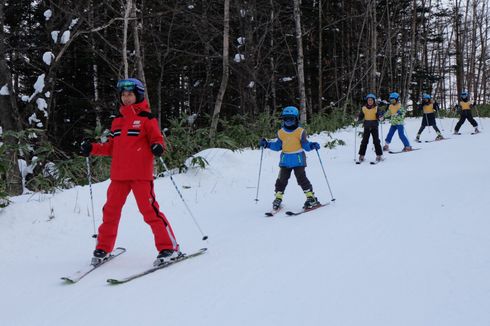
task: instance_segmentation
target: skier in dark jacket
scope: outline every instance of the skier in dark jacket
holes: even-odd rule
[[[93,253],[92,264],[96,265],[105,260],[114,248],[122,209],[128,195],[132,191],[139,209],[145,221],[151,228],[154,235],[155,245],[159,252],[155,265],[171,260],[180,255],[179,246],[176,241],[173,231],[166,217],[159,209],[154,190],[153,178],[154,156],[161,156],[165,149],[164,139],[159,129],[156,118],[152,115],[144,95],[145,87],[138,79],[132,79],[119,80],[117,86],[121,103],[118,116],[113,119],[109,141],[105,143],[91,143],[85,140],[81,145],[81,155],[112,156],[110,177],[111,181],[107,193],[107,201],[103,209],[103,221],[99,228],[96,248]]]
[[[378,128],[379,124],[379,120],[383,113],[379,111],[376,102],[376,96],[370,92],[366,97],[366,103],[361,109],[358,115],[357,121],[363,120],[363,125],[364,129],[363,136],[360,146],[359,153],[359,160],[360,162],[364,161],[366,151],[370,136],[372,135],[375,148],[376,157],[376,161],[381,161],[383,152],[380,141],[379,136]]]
[[[460,96],[460,103],[456,106],[456,110],[460,113],[460,118],[458,122],[455,127],[454,134],[459,135],[459,131],[463,123],[468,120],[475,129],[474,133],[479,133],[478,124],[474,118],[473,118],[471,110],[475,105],[473,102],[473,104],[469,103],[469,92],[463,91]]]
[[[436,136],[435,140],[440,140],[444,139],[439,129],[436,124],[436,115],[439,109],[439,106],[437,102],[433,101],[431,95],[427,94],[423,94],[423,98],[422,103],[418,106],[418,110],[423,113],[421,126],[417,134],[416,139],[417,142],[420,142],[420,137],[422,133],[426,126],[432,126],[436,132],[437,136]]]

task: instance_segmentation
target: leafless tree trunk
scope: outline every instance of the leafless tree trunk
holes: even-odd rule
[[[417,50],[416,30],[417,28],[417,0],[413,0],[412,17],[412,24],[410,44],[410,48],[409,67],[403,86],[401,97],[402,97],[402,103],[406,103],[408,96],[408,92],[412,80],[412,76],[414,69],[414,61]]]
[[[128,32],[129,18],[133,7],[133,3],[132,0],[127,0],[126,5],[124,17],[123,32],[122,56],[124,71],[124,78],[129,78],[129,70],[127,54],[127,46]]]
[[[302,123],[305,123],[307,119],[306,108],[306,96],[305,83],[304,64],[304,60],[302,38],[301,14],[300,9],[300,0],[294,0],[294,16],[296,32],[297,54],[297,68],[298,82],[300,97],[300,119]]]
[[[0,125],[5,131],[11,131],[15,132],[21,130],[20,118],[18,115],[18,109],[16,103],[16,96],[13,87],[11,74],[5,57],[4,48],[0,52],[0,88],[7,86],[9,95],[0,95]],[[17,142],[15,137],[7,136],[3,136],[4,144],[1,146],[6,146],[6,152],[7,164],[5,173],[6,189],[7,193],[11,195],[18,195],[22,193],[22,180],[18,166],[18,160],[16,148]],[[0,45],[4,45],[4,2],[0,2]],[[0,172],[0,181],[3,182],[3,178]]]
[[[459,10],[459,1],[456,1],[456,5],[454,15],[455,42],[456,62],[456,74],[457,94],[460,94],[462,92],[464,85],[464,70],[463,66],[464,64],[462,47],[461,40],[462,37],[461,32],[461,24]]]
[[[223,68],[222,79],[220,87],[215,104],[211,124],[210,134],[209,135],[212,147],[214,144],[215,136],[217,129],[219,118],[220,113],[222,106],[223,99],[225,94],[228,82],[229,74],[229,40],[230,18],[229,20],[230,12],[230,0],[224,0],[224,19],[223,42]]]
[[[323,76],[323,53],[322,55],[323,49],[323,26],[322,22],[323,8],[323,0],[319,0],[318,5],[318,27],[319,33],[318,38],[318,109],[320,113],[322,110],[323,88],[323,82],[322,84]]]

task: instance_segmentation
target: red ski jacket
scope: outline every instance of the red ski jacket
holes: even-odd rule
[[[164,140],[155,118],[151,113],[146,99],[139,103],[126,106],[122,105],[119,110],[120,114],[112,121],[111,132],[108,143],[93,143],[91,154],[97,156],[112,156],[110,176],[111,180],[153,180],[153,155],[151,151],[151,145],[156,143],[160,144],[165,148]]]

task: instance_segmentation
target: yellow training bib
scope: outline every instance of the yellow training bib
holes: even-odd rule
[[[390,113],[392,116],[397,114],[397,113],[400,109],[401,107],[401,103],[398,103],[394,105],[392,104],[389,105],[389,109]]]
[[[373,121],[377,120],[377,108],[375,105],[374,107],[370,109],[365,106],[363,106],[362,109],[362,111],[364,115],[364,120],[369,121]]]
[[[464,110],[470,110],[471,108],[471,104],[468,102],[461,101],[460,104],[461,109]]]
[[[285,153],[295,153],[303,151],[303,149],[301,143],[301,137],[303,133],[304,129],[300,127],[291,132],[288,132],[282,129],[280,129],[278,133],[278,137],[282,142],[282,151]]]
[[[431,104],[425,105],[423,107],[423,112],[426,114],[432,113],[434,112],[433,103],[429,103]]]

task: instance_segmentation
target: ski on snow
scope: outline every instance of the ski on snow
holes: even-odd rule
[[[398,151],[389,151],[390,154],[408,153],[409,152],[419,150],[422,148],[414,148],[410,151],[406,151],[402,150]]]
[[[449,139],[451,138],[444,138],[440,139],[428,140],[423,141],[426,143],[428,143],[440,141]]]
[[[143,276],[154,272],[158,270],[163,269],[170,266],[174,264],[200,255],[206,252],[208,248],[203,248],[191,254],[184,254],[174,259],[169,262],[166,262],[158,266],[150,268],[139,273],[128,276],[128,277],[116,279],[107,279],[107,283],[115,285],[118,284],[122,284]]]
[[[378,161],[371,161],[370,163],[371,165],[375,165],[385,160],[384,158]]]
[[[61,277],[61,279],[65,281],[70,284],[76,283],[90,273],[101,266],[117,257],[127,251],[126,250],[125,248],[118,247],[103,261],[99,264],[95,265],[90,265],[72,274],[74,275]]]
[[[274,209],[270,211],[265,213],[266,218],[267,217],[271,217],[275,215],[282,210],[282,207],[280,207],[276,210],[274,210]]]
[[[296,212],[290,211],[286,211],[286,213],[285,214],[289,216],[295,216],[312,211],[317,209],[329,205],[327,204],[321,204],[312,208],[303,209],[303,210]]]

